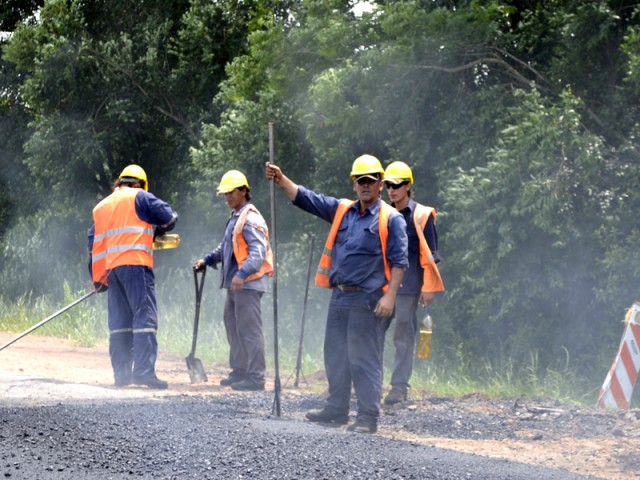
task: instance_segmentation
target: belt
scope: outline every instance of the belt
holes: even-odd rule
[[[335,287],[343,292],[359,292],[364,290],[361,287],[348,285],[347,285],[335,285]]]

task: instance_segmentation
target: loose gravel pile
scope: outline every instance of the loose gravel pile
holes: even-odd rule
[[[272,415],[273,391],[209,396],[174,396],[137,400],[105,400],[34,407],[0,407],[0,475],[9,479],[186,479],[463,479],[577,479],[592,478],[524,464],[459,453],[377,435],[357,434],[304,421],[304,411],[323,406],[316,395],[283,392],[280,418]],[[380,429],[402,429],[409,432],[466,438],[495,438],[517,434],[512,425],[507,425],[489,412],[478,411],[471,423],[452,405],[439,409],[436,399],[430,399],[434,408],[426,409],[397,408],[388,410],[380,419]],[[506,403],[503,408],[514,408]]]

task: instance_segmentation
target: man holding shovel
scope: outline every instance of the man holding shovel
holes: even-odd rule
[[[225,201],[232,211],[227,222],[223,239],[216,249],[194,263],[194,268],[200,270],[209,266],[216,268],[218,263],[222,263],[221,278],[221,288],[228,289],[224,307],[224,322],[230,349],[229,359],[231,370],[230,374],[219,383],[224,386],[230,386],[235,390],[264,390],[266,366],[262,316],[261,315],[261,298],[268,287],[268,277],[272,275],[272,256],[267,225],[259,211],[250,203],[251,197],[249,184],[244,174],[236,170],[231,170],[223,175],[217,190],[217,195],[224,195]]]
[[[329,394],[324,408],[307,412],[306,416],[311,422],[339,425],[348,423],[351,387],[352,383],[357,397],[357,418],[347,430],[362,433],[376,433],[379,414],[382,382],[382,355],[385,335],[394,307],[397,292],[408,264],[406,224],[401,214],[381,200],[380,195],[383,185],[383,169],[378,159],[370,155],[362,155],[353,162],[351,176],[358,200],[354,201],[325,196],[298,185],[284,175],[279,167],[268,163],[266,169],[267,178],[274,181],[298,207],[323,219],[332,224],[316,276],[316,285],[333,289],[326,325],[324,345],[324,362],[329,384]]]

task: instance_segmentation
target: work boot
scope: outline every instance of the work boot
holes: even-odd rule
[[[312,410],[306,413],[306,417],[309,421],[317,423],[322,423],[339,425],[343,425],[348,423],[348,413],[340,413],[326,407],[319,410]]]
[[[234,390],[243,391],[264,391],[265,387],[263,382],[249,379],[245,379],[231,384],[231,388]]]
[[[132,383],[135,385],[142,385],[146,386],[151,389],[156,389],[160,390],[168,388],[168,382],[159,379],[154,375],[150,375],[143,377],[132,377]]]
[[[358,415],[355,422],[347,428],[347,431],[359,433],[367,433],[372,434],[377,432],[377,420],[375,417],[368,415]]]
[[[236,371],[233,371],[229,373],[229,375],[225,378],[221,379],[219,383],[222,386],[230,386],[234,383],[244,380],[244,374],[235,372]]]
[[[384,404],[388,405],[392,405],[403,402],[407,400],[407,392],[403,390],[392,388],[384,400]]]

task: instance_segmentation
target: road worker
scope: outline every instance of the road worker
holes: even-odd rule
[[[212,251],[194,263],[194,267],[199,270],[208,266],[215,268],[221,262],[221,288],[228,289],[224,306],[224,323],[230,349],[229,360],[231,370],[228,376],[220,381],[221,385],[230,387],[235,390],[259,391],[265,388],[265,350],[261,309],[261,298],[268,287],[268,280],[273,271],[273,259],[266,222],[256,207],[250,203],[251,198],[250,187],[245,175],[237,170],[231,170],[222,175],[216,194],[223,195],[227,206],[232,210],[226,225],[222,242]]]
[[[313,422],[340,425],[348,423],[351,388],[352,382],[357,399],[357,420],[346,429],[361,433],[376,433],[379,415],[382,383],[382,358],[385,332],[388,327],[399,287],[408,264],[406,226],[401,214],[381,200],[380,195],[383,185],[383,169],[378,159],[371,155],[362,155],[353,162],[351,173],[352,187],[358,198],[354,201],[324,196],[295,183],[283,174],[280,167],[267,163],[266,176],[281,188],[294,205],[332,224],[316,278],[316,285],[333,289],[326,325],[324,345],[324,362],[329,385],[328,397],[324,408],[307,412],[306,418]]]
[[[418,304],[426,308],[434,299],[434,293],[445,290],[436,264],[440,261],[436,228],[436,212],[434,208],[421,205],[414,200],[412,187],[414,180],[411,168],[405,162],[395,161],[388,165],[384,174],[384,183],[392,205],[404,216],[407,227],[409,268],[405,273],[402,285],[398,292],[395,307],[395,325],[393,338],[395,351],[391,381],[391,389],[383,402],[387,405],[392,405],[406,400],[409,387],[409,380],[412,374],[416,335],[418,326],[417,319],[417,308]]]
[[[125,168],[113,185],[113,192],[93,209],[94,224],[89,231],[90,268],[94,285],[100,290],[108,289],[108,308],[109,350],[116,386],[141,385],[154,389],[167,389],[168,383],[156,377],[155,367],[158,347],[156,336],[158,325],[154,274],[153,241],[155,237],[173,229],[178,217],[168,204],[148,192],[149,186],[146,173],[140,166],[132,164]]]

